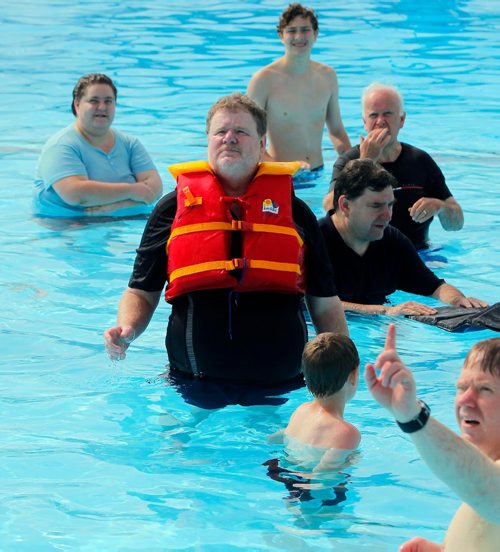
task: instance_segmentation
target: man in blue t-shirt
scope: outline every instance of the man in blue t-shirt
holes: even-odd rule
[[[137,139],[111,128],[115,113],[117,90],[111,79],[104,74],[89,74],[80,78],[73,91],[72,111],[76,118],[75,123],[61,130],[48,140],[43,149],[38,163],[34,195],[34,211],[36,215],[54,217],[72,217],[108,215],[116,216],[145,214],[150,212],[152,203],[161,195],[162,189],[161,179],[149,155]]]
[[[393,190],[397,183],[393,176],[370,159],[349,161],[335,182],[334,195],[334,208],[319,222],[334,270],[335,284],[344,309],[369,314],[405,315],[409,314],[432,315],[437,311],[426,305],[413,301],[391,306],[386,306],[387,296],[398,290],[425,296],[431,296],[453,306],[469,308],[488,306],[482,300],[466,297],[455,287],[438,278],[423,262],[411,242],[397,229],[389,225],[395,200]]]
[[[372,159],[380,164],[395,177],[398,183],[394,190],[396,200],[391,225],[397,228],[408,237],[417,249],[427,248],[429,244],[429,228],[434,216],[438,216],[443,229],[449,231],[461,230],[464,221],[461,207],[453,197],[438,166],[426,152],[413,146],[398,141],[399,130],[404,126],[406,116],[403,105],[403,100],[397,89],[391,86],[375,83],[365,89],[362,100],[364,126],[367,133],[366,137],[360,137],[360,144],[341,155],[335,163],[330,190],[324,200],[325,210],[331,209],[335,182],[347,162],[353,159]]]

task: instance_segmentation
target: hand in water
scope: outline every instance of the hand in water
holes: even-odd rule
[[[126,351],[131,343],[135,338],[135,330],[130,326],[116,326],[111,328],[110,328],[104,332],[105,347],[110,359],[115,360],[123,360],[126,356]]]

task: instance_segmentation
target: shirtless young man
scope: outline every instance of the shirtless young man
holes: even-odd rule
[[[302,161],[306,167],[312,171],[320,169],[323,165],[322,146],[323,130],[326,123],[331,141],[339,154],[351,148],[350,142],[343,125],[339,106],[337,77],[335,71],[327,65],[310,60],[311,50],[318,36],[318,21],[313,11],[294,2],[282,14],[277,28],[278,34],[285,47],[285,55],[255,73],[249,83],[247,93],[250,97],[266,110],[268,123],[268,144],[267,159],[277,161]]]
[[[413,374],[402,362],[396,351],[395,327],[392,323],[389,327],[384,351],[377,358],[375,365],[367,365],[365,375],[367,385],[375,400],[391,412],[404,432],[409,434],[423,459],[433,472],[465,502],[458,509],[449,526],[443,544],[438,544],[419,537],[409,540],[400,547],[400,552],[432,552],[445,551],[496,552],[500,541],[500,411],[498,407],[500,399],[500,338],[493,338],[479,342],[469,351],[456,386],[455,413],[462,436],[458,436],[431,416],[426,405],[416,399],[416,387]],[[381,369],[378,378],[374,368]]]

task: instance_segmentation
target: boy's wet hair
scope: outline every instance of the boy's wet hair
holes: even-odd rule
[[[342,389],[349,376],[359,365],[359,356],[356,346],[348,336],[326,332],[318,335],[306,344],[302,356],[302,369],[307,387],[315,397],[324,397],[332,395]]]
[[[267,123],[266,112],[257,103],[247,96],[239,92],[236,92],[222,97],[213,104],[208,113],[206,119],[206,132],[208,134],[212,118],[218,111],[223,110],[235,111],[240,110],[246,111],[252,116],[255,121],[259,137],[266,135]]]
[[[370,159],[356,159],[348,162],[335,180],[334,189],[334,210],[338,209],[339,198],[343,195],[349,200],[353,200],[361,196],[366,189],[378,192],[390,187],[394,188],[398,186],[397,179],[379,165]]]
[[[277,26],[277,32],[281,35],[284,29],[291,21],[297,17],[301,17],[305,19],[309,18],[312,27],[315,32],[319,31],[318,21],[317,17],[314,11],[310,8],[305,7],[298,3],[292,3],[284,10],[280,17],[279,22]]]
[[[500,379],[500,338],[491,338],[477,343],[470,349],[464,363],[464,368],[473,363],[478,363],[483,372],[489,372]]]
[[[115,102],[117,98],[117,89],[112,80],[107,75],[95,73],[96,74],[88,74],[81,77],[78,81],[73,90],[72,97],[72,102],[71,107],[72,111],[75,116],[77,115],[76,110],[74,106],[75,100],[79,101],[83,96],[87,88],[92,85],[97,84],[104,84],[110,86],[113,91]]]

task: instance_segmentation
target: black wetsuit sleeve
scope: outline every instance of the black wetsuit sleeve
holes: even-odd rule
[[[171,192],[160,200],[148,219],[136,256],[132,274],[129,283],[129,287],[149,291],[159,291],[163,290],[166,280],[167,259],[166,246],[170,233],[172,224],[176,211],[176,192]]]
[[[305,258],[306,294],[319,297],[328,297],[337,295],[334,279],[333,271],[325,244],[324,239],[315,216],[308,206],[301,200],[294,196],[292,205],[294,222],[298,230],[304,241],[305,247]]]
[[[398,289],[407,292],[424,296],[430,296],[445,280],[437,277],[425,264],[418,254],[416,249],[408,238],[400,232],[392,228],[389,230],[392,239],[397,241],[397,249],[402,269],[400,273],[400,279],[398,283]]]

